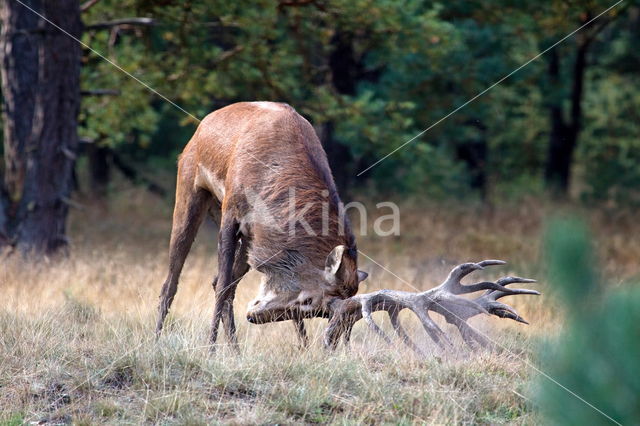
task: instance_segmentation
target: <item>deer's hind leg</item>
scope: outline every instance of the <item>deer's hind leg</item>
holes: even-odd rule
[[[161,290],[156,329],[156,336],[159,336],[162,330],[164,321],[177,291],[179,277],[185,261],[212,198],[210,193],[202,189],[194,189],[187,179],[181,179],[179,174],[176,192],[176,200],[174,210],[169,253],[169,272]]]

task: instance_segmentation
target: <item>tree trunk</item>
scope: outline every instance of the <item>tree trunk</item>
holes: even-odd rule
[[[106,197],[107,193],[107,188],[110,181],[111,171],[109,160],[111,150],[108,147],[100,146],[96,143],[88,144],[87,153],[89,165],[91,188],[90,188],[92,196],[99,199]]]
[[[4,107],[5,183],[9,198],[7,233],[21,251],[42,254],[52,253],[66,245],[66,219],[68,211],[68,202],[72,188],[72,175],[77,145],[77,118],[80,102],[80,66],[81,50],[77,42],[39,17],[32,11],[15,1],[5,0],[1,2],[0,17],[2,28],[0,43],[2,85]],[[78,0],[26,0],[25,4],[79,39],[82,29]]]
[[[38,45],[41,35],[37,31],[39,24],[39,17],[25,7],[14,1],[4,0],[0,6],[0,20],[1,24],[0,43],[2,91],[4,100],[3,109],[4,135],[4,158],[5,166],[4,185],[10,200],[14,201],[20,199],[26,168],[26,159],[24,153],[24,148],[32,130],[32,123],[34,116],[36,89],[38,81]],[[26,5],[33,7],[40,1],[27,0]]]
[[[336,185],[340,193],[346,196],[349,192],[350,185],[355,172],[354,168],[347,166],[353,162],[353,157],[349,148],[334,138],[334,125],[332,121],[315,126],[316,131],[321,141],[329,162]]]
[[[2,249],[10,244],[10,240],[8,234],[8,217],[7,215],[9,202],[3,187],[0,184],[0,253]]]
[[[478,191],[482,200],[486,200],[488,192],[487,170],[488,150],[488,146],[486,134],[487,130],[486,126],[478,119],[474,118],[465,123],[466,126],[471,126],[477,129],[479,136],[471,139],[465,140],[456,147],[456,154],[457,158],[465,163],[469,172],[470,186],[472,189]]]
[[[587,68],[587,56],[589,43],[586,39],[579,42],[572,74],[572,85],[570,115],[568,123],[564,117],[561,98],[554,99],[550,105],[550,116],[551,128],[547,161],[545,169],[545,180],[548,188],[560,196],[566,196],[570,185],[570,176],[573,157],[582,123],[582,103],[585,73]],[[552,84],[558,88],[560,77],[560,65],[557,50],[552,50],[550,54],[549,75]]]

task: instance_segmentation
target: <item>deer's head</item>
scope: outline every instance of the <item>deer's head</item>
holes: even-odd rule
[[[293,319],[318,317],[327,315],[330,302],[337,298],[342,299],[353,296],[357,292],[359,283],[367,278],[367,273],[358,270],[355,256],[350,255],[347,248],[343,245],[338,245],[328,255],[323,269],[318,268],[305,261],[293,269],[280,272],[271,270],[264,272],[258,296],[249,303],[247,311],[247,321],[256,324]]]

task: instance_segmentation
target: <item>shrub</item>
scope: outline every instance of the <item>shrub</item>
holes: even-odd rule
[[[538,396],[539,406],[552,424],[610,424],[611,420],[623,424],[636,424],[640,418],[640,293],[638,287],[614,291],[604,291],[603,280],[597,276],[589,244],[589,238],[584,225],[571,221],[560,221],[551,225],[546,247],[551,282],[553,287],[565,304],[567,319],[567,327],[559,337],[549,340],[542,348],[539,365],[553,378],[576,395],[572,394],[546,378],[540,378]]]

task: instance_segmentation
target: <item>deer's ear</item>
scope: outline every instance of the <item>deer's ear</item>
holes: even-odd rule
[[[325,274],[328,276],[334,276],[337,272],[340,267],[342,260],[343,255],[346,248],[344,245],[337,245],[331,252],[327,257],[325,265]]]
[[[368,273],[364,271],[360,270],[357,270],[358,280],[358,282],[362,282],[363,281],[368,277]]]

